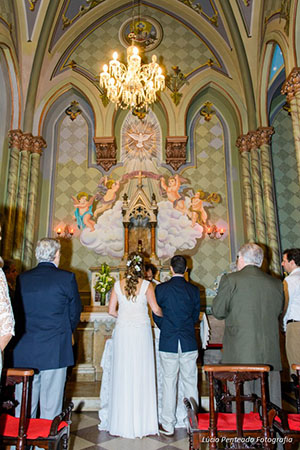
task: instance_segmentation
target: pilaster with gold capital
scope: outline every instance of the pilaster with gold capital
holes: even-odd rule
[[[16,210],[16,201],[18,182],[19,163],[21,146],[22,131],[18,129],[9,131],[9,146],[10,152],[7,185],[6,191],[5,208],[6,212],[3,243],[2,256],[5,258],[10,258],[12,252]]]
[[[17,206],[15,228],[14,240],[13,247],[13,258],[19,262],[22,258],[22,253],[24,238],[24,232],[26,212],[28,185],[30,154],[32,147],[32,138],[33,138],[31,133],[23,133],[21,140],[20,163],[19,180],[17,198]]]
[[[251,131],[247,133],[248,137],[249,147],[250,152],[253,194],[255,213],[256,237],[258,242],[264,244],[267,242],[266,237],[266,230],[264,212],[263,196],[261,180],[260,157],[258,148],[259,144],[259,134],[255,131]]]
[[[300,111],[300,67],[294,67],[282,87],[281,92],[282,94],[286,94],[287,95],[287,99],[290,103],[290,101],[293,97],[296,98],[297,107],[298,109],[298,114]]]
[[[296,156],[299,185],[300,183],[300,68],[294,68],[283,85],[281,92],[287,96],[287,100],[290,105],[290,109],[292,121],[294,138]]]
[[[39,182],[40,160],[41,155],[43,150],[46,146],[46,142],[41,136],[37,136],[32,138],[32,143],[30,171],[30,180],[28,194],[27,208],[26,223],[25,236],[24,253],[23,262],[26,269],[30,268],[32,263],[33,249],[34,240],[35,222],[37,202],[38,188]]]
[[[271,137],[274,133],[274,127],[260,127],[258,130],[261,159],[261,163],[263,186],[264,200],[266,219],[266,225],[268,241],[268,245],[272,250],[271,268],[273,273],[280,274],[281,270],[280,267],[279,248],[277,236],[276,218],[273,185],[272,181],[271,158],[270,149]]]
[[[255,227],[253,207],[253,202],[251,181],[251,177],[249,155],[247,135],[240,135],[235,143],[238,148],[241,156],[242,180],[244,203],[244,207],[246,230],[246,236],[248,241],[255,241]]]

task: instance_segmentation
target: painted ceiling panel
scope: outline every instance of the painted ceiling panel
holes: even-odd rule
[[[250,37],[251,27],[251,23],[252,13],[254,2],[254,0],[237,0],[238,5],[244,22],[248,37],[249,35]]]
[[[28,39],[31,40],[33,30],[41,3],[42,0],[23,0],[25,5],[26,17],[27,23]]]
[[[156,54],[160,63],[165,67],[167,72],[170,72],[172,66],[177,65],[185,75],[190,75],[194,72],[200,70],[208,64],[209,60],[213,60],[214,66],[224,73],[226,73],[221,59],[216,53],[213,48],[209,48],[208,44],[193,30],[181,21],[156,9],[144,6],[143,9],[143,16],[148,16],[158,21],[162,27],[163,33],[161,42],[153,51],[145,53],[148,60],[152,54]],[[120,59],[124,61],[126,58],[126,50],[120,41],[118,32],[121,28],[124,22],[130,19],[127,11],[118,14],[101,23],[93,26],[79,37],[64,57],[56,71],[63,70],[73,61],[82,68],[94,77],[97,77],[104,64],[110,60],[114,51],[118,52]]]
[[[75,25],[78,20],[91,10],[98,6],[99,18],[102,10],[100,5],[104,2],[110,0],[65,0],[61,9],[49,47],[49,52],[70,27]],[[226,32],[221,16],[213,0],[172,0],[172,2],[179,2],[192,9],[213,26],[215,30],[225,41],[227,45],[231,48],[229,39]],[[132,16],[132,8],[133,2],[125,2],[119,10],[127,11],[128,18]],[[147,1],[141,1],[141,14],[145,16],[144,8],[147,7],[156,6],[152,3]],[[172,14],[172,9],[170,9],[168,13]],[[167,12],[162,7],[161,10]],[[137,0],[135,0],[135,5],[137,4]],[[134,9],[138,9],[136,5]],[[160,8],[160,6],[155,7]]]

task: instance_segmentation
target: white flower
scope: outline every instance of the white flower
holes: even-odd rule
[[[137,265],[135,265],[135,269],[136,271],[140,271],[142,269]]]
[[[128,261],[127,262],[127,266],[130,266],[131,262],[130,260]]]
[[[103,292],[105,292],[105,288],[101,288],[101,292],[105,293]]]

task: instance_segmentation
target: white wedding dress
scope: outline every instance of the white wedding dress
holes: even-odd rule
[[[156,396],[155,371],[152,331],[149,318],[146,294],[149,285],[149,281],[143,280],[139,293],[134,301],[128,300],[121,290],[119,281],[115,283],[115,289],[119,303],[118,316],[112,339],[112,361],[109,388],[107,422],[99,424],[99,429],[104,429],[112,435],[120,436],[126,438],[136,438],[158,433],[157,401]]]

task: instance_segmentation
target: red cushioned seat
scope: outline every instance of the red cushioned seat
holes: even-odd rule
[[[191,402],[188,398],[184,399],[189,421],[188,429],[190,450],[200,450],[203,443],[208,444],[209,450],[217,450],[219,442],[223,442],[226,447],[247,448],[248,442],[253,442],[244,439],[255,439],[260,438],[264,440],[271,438],[271,432],[267,407],[266,394],[267,375],[270,370],[269,365],[241,364],[210,364],[203,367],[208,376],[209,390],[209,412],[196,414]],[[244,383],[254,380],[260,380],[260,397],[254,394],[244,394]],[[243,412],[252,406],[252,411],[248,413]],[[271,446],[267,444],[262,447],[271,450]],[[228,388],[228,382],[233,383]],[[253,448],[252,443],[249,448]]]
[[[288,424],[290,430],[295,431],[300,431],[300,415],[298,414],[287,414]],[[274,423],[278,422],[281,426],[282,423],[281,420],[278,416],[274,419]]]
[[[216,413],[217,421],[217,430],[222,431],[232,430],[236,430],[237,425],[236,424],[236,414],[230,413]],[[242,422],[244,431],[254,430],[258,430],[262,428],[262,422],[258,413],[251,412],[246,414],[242,414]],[[199,430],[207,430],[209,426],[209,413],[202,413],[198,415],[198,426]]]
[[[28,424],[27,428],[26,433],[28,439],[46,438],[49,436],[52,420],[42,419],[28,419]],[[17,437],[19,428],[19,418],[6,414],[2,414],[0,417],[0,435],[8,437]],[[62,421],[58,427],[58,431],[68,426],[68,422]]]
[[[298,414],[288,414],[288,423],[290,430],[296,431],[300,431],[300,415]]]

